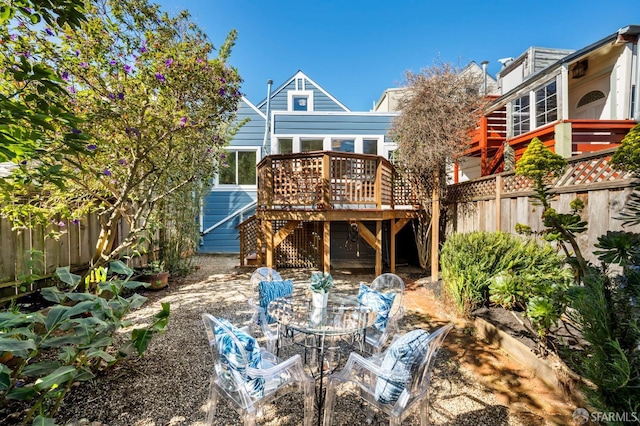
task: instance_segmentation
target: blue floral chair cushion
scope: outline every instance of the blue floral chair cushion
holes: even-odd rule
[[[415,365],[424,359],[424,351],[428,350],[429,338],[429,332],[422,330],[414,330],[407,333],[394,342],[387,351],[381,365],[382,369],[393,372],[391,376],[387,377],[380,376],[376,382],[375,397],[378,402],[389,404],[395,404],[395,403],[411,378]]]
[[[262,355],[258,344],[255,338],[229,323],[227,320],[219,318],[219,321],[227,327],[236,337],[243,347],[239,348],[223,327],[216,327],[215,331],[216,345],[219,349],[221,364],[221,368],[234,380],[237,385],[246,387],[247,391],[252,397],[261,398],[264,394],[265,387],[263,378],[253,378],[245,374],[246,373],[247,365],[252,368],[258,369],[262,368]],[[243,357],[243,351],[247,358],[246,363]],[[218,374],[224,375],[222,371]]]
[[[293,283],[291,279],[280,281],[262,281],[258,284],[259,302],[259,306],[263,309],[269,324],[273,324],[276,320],[267,314],[267,307],[270,302],[278,298],[292,295],[293,291]],[[258,318],[259,325],[262,319]]]
[[[378,330],[383,331],[386,327],[391,309],[396,295],[395,293],[384,293],[373,290],[364,283],[360,283],[360,287],[358,297],[358,301],[364,305],[369,307],[377,312],[377,317],[373,325]]]

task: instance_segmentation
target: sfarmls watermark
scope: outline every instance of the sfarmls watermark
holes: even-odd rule
[[[572,418],[579,424],[586,424],[590,421],[595,422],[623,422],[636,423],[640,422],[640,413],[636,412],[595,412],[589,413],[585,408],[579,408],[574,411]]]

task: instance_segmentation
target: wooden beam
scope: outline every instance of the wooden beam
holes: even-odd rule
[[[440,207],[437,178],[435,181],[432,196],[432,204],[431,249],[431,278],[432,282],[437,282],[439,278],[439,219]]]
[[[396,269],[396,256],[395,258],[396,250],[396,233],[397,235],[396,226],[396,221],[391,219],[390,224],[390,265],[391,273],[395,273]]]
[[[313,221],[342,221],[372,221],[396,219],[409,218],[416,218],[420,211],[411,209],[385,209],[381,210],[371,209],[337,209],[321,210],[285,209],[261,209],[256,212],[256,218],[264,220],[281,220],[286,221],[290,220]]]
[[[262,247],[263,247],[263,242],[264,230],[263,226],[264,220],[259,220],[261,219],[256,218],[258,225],[258,230],[256,238],[256,266],[259,267],[264,265],[264,259]]]
[[[272,268],[273,268],[273,258],[274,258],[273,254],[274,246],[273,244],[274,240],[272,222],[269,220],[264,221],[264,234],[266,242],[266,266]]]
[[[284,239],[294,231],[298,225],[300,221],[294,220],[292,221],[288,221],[285,226],[284,226],[274,235],[274,239],[273,244],[274,248],[278,247]]]
[[[360,235],[367,244],[374,249],[376,248],[376,238],[374,234],[361,222],[359,221],[355,221],[358,226],[359,233]]]
[[[330,222],[326,220],[323,224],[323,272],[330,272]]]
[[[376,221],[376,255],[375,272],[376,276],[382,275],[382,221]]]
[[[362,222],[356,221],[359,231],[360,236],[362,237],[364,241],[376,251],[376,260],[375,269],[376,275],[380,275],[382,272],[382,221],[376,221],[376,234],[374,235]]]
[[[392,232],[392,236],[395,236],[406,224],[410,222],[411,218],[403,218],[396,221],[392,220],[393,225],[391,229],[396,231]]]

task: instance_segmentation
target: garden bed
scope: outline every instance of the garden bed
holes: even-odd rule
[[[580,387],[583,379],[569,368],[565,360],[560,355],[582,350],[581,344],[583,344],[579,331],[568,322],[560,320],[557,327],[553,327],[547,339],[549,351],[545,354],[541,353],[535,333],[521,312],[507,310],[501,307],[486,307],[475,310],[473,314],[476,337],[492,345],[498,346],[528,368],[536,376],[551,386],[556,386],[562,389],[563,393],[579,406],[584,406],[584,399]]]

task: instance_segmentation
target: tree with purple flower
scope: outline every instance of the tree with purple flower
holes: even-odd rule
[[[217,157],[235,129],[237,99],[225,94],[239,91],[241,79],[236,70],[227,63],[236,36],[235,31],[215,50],[205,34],[191,22],[187,12],[169,16],[156,9],[145,0],[105,0],[104,7],[87,9],[91,25],[83,26],[77,31],[65,31],[66,36],[57,41],[59,54],[49,59],[73,85],[73,108],[80,116],[92,118],[72,129],[82,129],[81,135],[68,128],[70,135],[87,137],[79,155],[51,158],[52,163],[59,164],[67,177],[63,189],[51,184],[42,189],[53,195],[35,203],[43,216],[53,211],[67,218],[76,218],[93,210],[100,217],[101,230],[93,258],[94,265],[100,265],[132,249],[147,235],[151,226],[172,218],[159,207],[176,203],[189,210],[187,216],[192,218],[198,208],[192,194],[204,191],[216,172]],[[134,224],[131,231],[115,240],[118,224],[124,218]],[[190,240],[197,241],[197,229],[191,220],[174,218],[170,221],[189,224]],[[139,55],[133,67],[126,62]],[[134,34],[144,34],[144,39],[136,39]],[[58,207],[52,210],[54,201]]]

